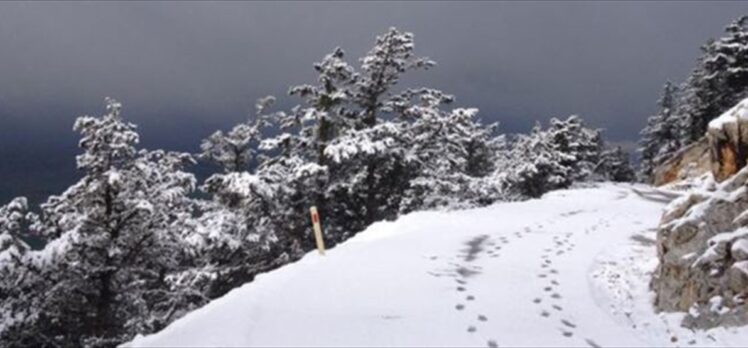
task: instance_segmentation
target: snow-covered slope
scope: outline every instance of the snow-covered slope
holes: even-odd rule
[[[426,212],[411,214],[393,222],[378,223],[321,257],[312,252],[298,262],[266,274],[181,319],[155,335],[137,338],[127,346],[574,346],[748,345],[747,329],[723,329],[694,333],[677,327],[679,315],[658,315],[651,310],[648,273],[655,268],[654,229],[660,217],[664,198],[648,188],[623,185],[604,185],[600,187],[552,192],[541,199],[455,212]]]

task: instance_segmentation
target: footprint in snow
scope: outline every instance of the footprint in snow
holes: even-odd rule
[[[460,311],[465,309],[465,306],[462,304],[458,304],[455,306],[456,310]]]
[[[486,316],[484,315],[478,315],[477,319],[482,322],[486,322],[488,320]]]
[[[556,299],[561,299],[561,295],[557,293],[555,293],[551,295],[551,298]]]
[[[595,342],[589,339],[585,339],[585,341],[590,347],[595,348],[600,348],[602,347]]]
[[[466,298],[467,301],[471,301],[475,300],[475,297],[472,295],[468,295]]]
[[[551,280],[551,284],[557,286],[560,284],[555,280]]]
[[[460,292],[464,292],[466,289],[466,288],[459,286],[455,289]]]
[[[549,312],[545,310],[544,310],[539,314],[543,317],[547,317],[546,318],[550,316],[550,312]]]
[[[533,301],[533,303],[538,304],[542,302],[542,299],[540,298],[534,298]]]
[[[561,330],[563,336],[566,337],[572,337],[573,335],[573,333],[569,331],[563,330]]]
[[[497,348],[499,347],[495,340],[490,340],[487,342],[487,346],[490,348]]]
[[[552,305],[552,308],[558,311],[562,311],[563,310],[561,306],[557,305],[553,304],[555,305]]]
[[[576,328],[576,325],[573,323],[565,319],[561,319],[561,323],[566,326],[573,329],[574,328]]]

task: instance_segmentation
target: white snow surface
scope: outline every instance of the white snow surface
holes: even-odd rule
[[[299,261],[266,274],[174,322],[157,334],[136,337],[127,347],[248,346],[574,346],[748,346],[748,328],[724,328],[693,332],[678,325],[683,314],[655,314],[648,282],[657,263],[654,238],[664,202],[640,193],[653,189],[643,186],[604,184],[598,187],[556,191],[537,200],[498,204],[485,208],[448,212],[422,212],[409,214],[393,222],[379,222],[322,256],[312,251]]]
[[[748,98],[741,101],[733,107],[725,112],[721,115],[711,121],[708,126],[709,128],[718,129],[723,129],[724,124],[734,122],[738,120],[748,120]]]

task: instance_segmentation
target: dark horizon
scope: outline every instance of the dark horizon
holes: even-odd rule
[[[201,139],[218,129],[225,129],[247,117],[256,98],[271,94],[279,98],[279,107],[285,109],[300,101],[285,94],[290,85],[314,82],[313,64],[337,46],[344,48],[352,64],[370,48],[376,36],[391,26],[415,33],[416,51],[437,61],[436,69],[410,75],[407,85],[439,88],[456,96],[458,105],[478,107],[482,120],[501,122],[501,133],[525,132],[537,121],[579,113],[591,126],[604,128],[606,139],[631,150],[647,117],[656,111],[656,100],[666,79],[678,83],[687,76],[707,39],[721,36],[724,27],[748,8],[734,2],[674,3],[503,3],[337,3],[64,3],[0,3],[0,47],[4,48],[4,58],[0,63],[0,144],[0,204],[17,195],[31,196],[33,202],[61,191],[76,179],[75,160],[77,137],[71,127],[76,116],[102,114],[104,97],[112,96],[124,103],[124,116],[139,126],[143,147],[197,152]]]

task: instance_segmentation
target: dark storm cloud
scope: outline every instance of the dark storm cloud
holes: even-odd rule
[[[417,51],[438,61],[437,69],[411,76],[411,83],[439,88],[456,95],[460,104],[479,107],[484,119],[501,121],[506,132],[526,131],[535,121],[579,112],[594,126],[606,128],[609,139],[631,142],[652,111],[662,83],[668,78],[680,81],[693,66],[700,45],[710,37],[719,36],[727,23],[747,10],[746,3],[700,3],[482,2],[392,3],[292,2],[270,3],[78,2],[68,3],[0,3],[0,155],[33,151],[34,156],[53,156],[63,148],[74,152],[75,135],[69,130],[76,115],[100,113],[103,97],[112,96],[124,101],[126,115],[140,126],[146,145],[195,151],[201,137],[218,128],[225,128],[246,116],[255,98],[269,94],[283,96],[289,85],[314,81],[311,65],[336,46],[345,48],[352,62],[371,46],[376,35],[392,25],[415,33]],[[20,160],[6,160],[0,168],[0,177],[12,169],[28,164]],[[42,160],[42,167],[56,165]]]

